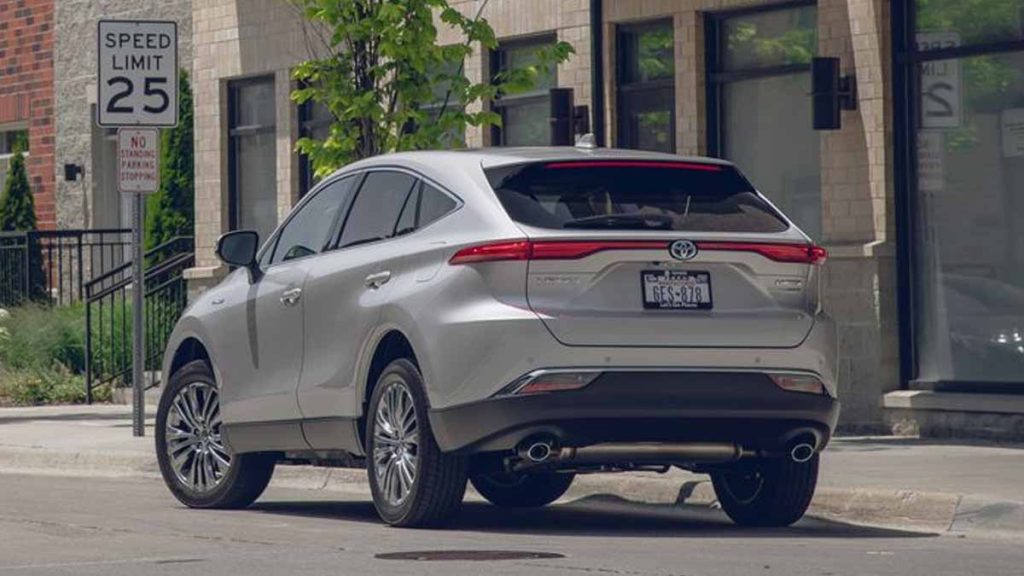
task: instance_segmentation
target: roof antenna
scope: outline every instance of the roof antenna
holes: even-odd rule
[[[597,148],[596,140],[593,133],[588,133],[577,136],[575,143],[575,148],[592,150]]]

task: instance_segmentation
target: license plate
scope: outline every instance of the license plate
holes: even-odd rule
[[[712,301],[710,274],[706,272],[669,270],[641,271],[644,309],[712,309]]]

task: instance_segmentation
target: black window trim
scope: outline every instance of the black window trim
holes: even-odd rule
[[[616,134],[615,132],[616,147],[628,148],[636,142],[626,142],[624,138],[626,117],[622,112],[625,106],[619,94],[655,93],[667,90],[671,92],[670,120],[671,148],[670,153],[676,153],[676,128],[677,124],[676,111],[676,99],[675,66],[673,66],[673,77],[645,82],[628,82],[624,80],[626,73],[626,64],[622,55],[622,38],[624,34],[658,28],[667,25],[672,32],[674,42],[676,33],[673,20],[671,17],[617,24],[614,32],[616,56],[615,61],[616,100],[615,113]]]
[[[724,150],[722,111],[723,85],[728,83],[745,80],[765,78],[810,72],[811,64],[796,64],[749,68],[726,71],[722,69],[725,50],[721,33],[724,22],[728,19],[743,16],[817,6],[817,0],[789,0],[789,1],[765,5],[713,11],[704,13],[705,57],[705,106],[706,150],[708,155],[721,158]]]
[[[557,31],[545,31],[540,33],[521,36],[500,40],[497,48],[489,52],[489,82],[493,80],[504,68],[505,50],[531,46],[539,48],[557,43]],[[533,91],[522,94],[502,96],[494,99],[490,102],[490,109],[501,116],[503,126],[505,121],[505,110],[511,107],[533,104],[549,100],[550,96],[548,92]],[[502,126],[491,126],[491,142],[493,146],[505,146],[504,140],[505,134]],[[553,71],[553,87],[559,86],[558,70],[556,65]]]
[[[277,128],[276,107],[275,102],[275,120],[273,126],[235,126],[235,117],[238,107],[238,89],[242,87],[263,84],[270,84],[276,92],[276,80],[274,75],[270,74],[230,79],[226,81],[227,101],[227,127],[228,195],[228,230],[239,230],[239,207],[241,199],[241,192],[239,188],[238,171],[237,163],[238,159],[237,141],[236,137],[241,136],[266,133],[275,133]]]

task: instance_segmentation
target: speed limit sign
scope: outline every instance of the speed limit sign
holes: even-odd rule
[[[178,119],[177,23],[171,21],[101,20],[98,24],[98,53],[97,121],[100,126],[109,127],[135,126],[158,127],[176,126]]]

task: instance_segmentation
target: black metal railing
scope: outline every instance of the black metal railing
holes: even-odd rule
[[[84,284],[86,324],[86,401],[91,402],[93,389],[100,385],[125,386],[131,385],[132,369],[132,263],[127,261]],[[144,255],[147,265],[144,282],[145,370],[150,373],[158,372],[164,348],[172,330],[187,304],[187,287],[183,272],[194,265],[194,246],[192,237],[178,237],[148,251]],[[149,385],[157,385],[155,378]]]
[[[67,305],[83,300],[86,279],[97,277],[121,265],[129,258],[130,229],[69,229],[65,230],[40,230],[0,233],[0,306],[15,306],[28,301],[49,305]]]

